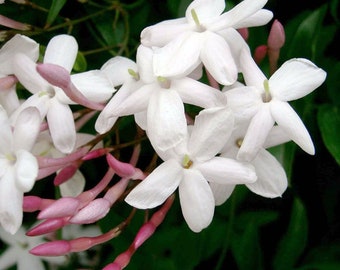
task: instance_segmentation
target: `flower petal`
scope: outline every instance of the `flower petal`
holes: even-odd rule
[[[18,150],[16,153],[15,174],[16,176],[15,181],[16,179],[16,184],[18,189],[23,192],[27,192],[31,190],[35,182],[35,180],[38,174],[38,163],[36,158],[29,152],[25,150]]]
[[[21,111],[16,120],[14,127],[13,137],[14,137],[14,150],[24,149],[30,151],[33,147],[39,134],[41,121],[40,113],[38,109],[34,107],[29,107]]]
[[[0,197],[0,223],[3,228],[8,232],[12,234],[16,233],[20,227],[22,223],[23,214],[22,209],[23,197],[23,193],[17,189],[14,179],[15,179],[14,170],[8,170],[6,174],[1,178],[0,185],[1,196]]]
[[[201,62],[200,57],[200,53],[203,42],[204,35],[200,33],[194,32],[187,32],[182,34],[175,39],[164,47],[155,49],[153,59],[154,74],[157,76],[166,77],[170,77],[174,78],[188,76]]]
[[[210,187],[213,193],[215,200],[215,205],[218,206],[223,204],[231,195],[235,188],[235,185],[229,184],[219,184],[212,182],[210,182]]]
[[[238,184],[252,183],[256,181],[257,178],[254,167],[250,164],[237,161],[233,159],[221,157],[216,157],[205,162],[201,163],[194,167],[195,169],[199,170],[206,179],[210,182],[221,184],[235,185]]]
[[[273,17],[273,12],[270,11],[265,9],[261,9],[256,12],[248,17],[234,24],[233,27],[236,29],[252,27],[257,26],[261,26],[267,24]]]
[[[70,72],[72,70],[77,54],[78,50],[78,46],[77,42],[73,36],[64,34],[58,35],[53,37],[49,42],[46,49],[43,62],[46,63],[55,64],[63,67]]]
[[[204,24],[205,21],[210,21],[212,18],[217,17],[224,11],[225,7],[225,0],[195,0],[187,7],[185,16],[186,16],[187,21],[190,23],[194,23],[194,20],[191,13],[193,9],[197,15],[198,19],[201,24]]]
[[[82,173],[78,170],[77,170],[70,180],[64,183],[59,186],[62,197],[73,197],[77,196],[84,191],[85,183],[85,179]]]
[[[286,62],[273,74],[269,80],[269,85],[272,96],[280,100],[285,101],[289,101],[298,99],[305,96],[310,93],[318,87],[323,83],[326,77],[326,72],[314,65],[311,61],[301,58],[293,59]]]
[[[286,174],[282,166],[276,159],[276,158],[267,151],[265,149],[261,149],[256,157],[252,162],[255,168],[258,179],[255,183],[247,184],[247,187],[253,192],[261,196],[269,198],[281,197],[288,185],[288,182]]]
[[[264,144],[264,148],[268,148],[286,143],[287,142],[291,141],[291,139],[284,129],[280,126],[276,125],[270,131],[266,140]]]
[[[263,147],[268,135],[270,131],[274,125],[274,119],[271,112],[269,103],[264,103],[259,110],[255,116],[253,117],[247,130],[247,132],[243,140],[237,156],[237,160],[248,161],[252,161],[256,156],[259,150]]]
[[[4,251],[1,255],[0,265],[0,269],[9,269],[9,268],[17,263],[18,257],[17,259],[18,252],[15,248],[11,247],[10,247]],[[0,228],[1,232],[2,230],[2,228]]]
[[[128,71],[130,69],[136,72],[138,71],[137,64],[128,58],[120,56],[117,56],[110,59],[102,66],[100,70],[105,74],[112,84],[114,87],[121,85],[131,78],[131,76]]]
[[[171,89],[160,89],[153,93],[150,99],[147,114],[147,133],[151,143],[156,151],[164,151],[174,147],[187,138],[187,129],[186,120],[184,112],[184,105],[177,92]]]
[[[288,103],[276,100],[272,100],[271,111],[274,118],[278,125],[282,127],[288,136],[306,152],[309,154],[314,155],[315,153],[315,149],[311,138],[305,126],[300,118],[297,114]]]
[[[171,160],[166,161],[159,166],[146,178],[136,187],[132,190],[126,198],[125,201],[129,204],[137,208],[144,209],[153,208],[158,206],[164,202],[177,188],[183,177],[183,168],[179,165],[177,161],[171,159]]]
[[[242,72],[247,86],[254,86],[258,89],[259,93],[262,93],[264,88],[263,84],[266,79],[267,79],[263,73],[258,66],[257,66],[248,49],[244,48],[246,49],[243,49],[240,55],[240,62],[241,72]]]
[[[13,143],[13,137],[9,119],[8,118],[7,112],[5,110],[1,105],[0,107],[0,141],[1,139],[0,148],[0,153],[3,154],[7,154],[7,153],[12,151]]]
[[[85,72],[71,75],[71,81],[84,96],[88,99],[94,102],[104,102],[108,100],[116,90],[115,89],[102,71],[98,70],[93,70]]]
[[[201,111],[197,117],[196,115],[195,122],[188,144],[189,155],[193,157],[198,160],[203,161],[207,160],[211,158],[221,151],[223,147],[229,138],[233,129],[234,122],[234,118],[232,112],[226,108],[222,107],[217,107],[213,108],[207,109]]]
[[[20,53],[25,54],[33,63],[37,60],[39,56],[39,44],[33,40],[26,36],[17,34],[2,46],[0,50],[0,74],[9,75],[14,73],[13,66],[13,59],[14,55]]]
[[[138,70],[140,77],[141,80],[146,83],[152,83],[156,81],[156,77],[154,73],[153,66],[153,51],[151,48],[141,45],[137,48],[136,61],[138,66]]]
[[[27,56],[23,54],[17,54],[12,58],[13,64],[13,70],[14,74],[25,88],[33,94],[40,92],[54,92],[53,87],[44,79],[40,75],[36,70],[36,63],[31,59]]]
[[[179,183],[179,194],[181,207],[183,215],[190,229],[195,232],[199,232],[203,229],[207,227],[211,222],[214,214],[215,203],[212,191],[208,183],[199,171],[190,169],[186,169],[188,170],[184,170],[184,176],[183,180]]]
[[[60,103],[57,99],[54,98],[50,100],[50,106],[47,115],[47,119],[49,126],[49,128],[53,142],[56,148],[60,151],[64,153],[69,153],[73,151],[75,145],[76,137],[76,132],[72,112],[68,105]]]
[[[178,18],[180,19],[167,20],[145,28],[141,33],[141,43],[145,46],[149,46],[162,47],[164,46],[177,37],[182,33],[189,30],[193,28],[191,25],[187,24],[185,18]],[[163,34],[166,33],[166,35]]]
[[[223,85],[230,85],[234,83],[237,79],[238,71],[229,47],[228,43],[220,36],[212,32],[207,31],[204,33],[205,37],[205,42],[204,42],[201,50],[200,57],[203,63],[206,68],[216,81]]]
[[[221,91],[195,80],[188,77],[176,80],[175,79],[171,81],[171,88],[177,91],[181,98],[184,103],[191,104],[203,108],[207,108],[219,106],[224,106],[227,102],[224,97]]]

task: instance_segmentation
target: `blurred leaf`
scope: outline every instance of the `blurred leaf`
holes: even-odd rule
[[[61,9],[62,9],[66,2],[66,0],[53,0],[50,8],[48,14],[46,24],[46,26],[50,26],[54,21],[57,17]]]
[[[328,94],[331,100],[335,105],[340,106],[340,91],[339,87],[340,69],[340,62],[338,62],[334,60],[329,60],[328,67],[332,67],[327,70],[327,79],[326,81]]]
[[[294,266],[304,250],[307,242],[308,232],[308,223],[306,213],[304,206],[300,200],[296,198],[294,201],[292,206],[290,222],[286,233],[279,243],[273,262],[273,269],[280,270],[293,269],[293,265]]]
[[[339,19],[338,15],[339,17],[338,11],[339,13],[339,0],[332,0],[330,4],[330,10],[331,14],[337,23],[339,23]]]
[[[241,234],[234,233],[232,237],[232,241],[231,246],[233,255],[240,270],[247,270],[252,269],[254,270],[263,268],[262,263],[262,257],[263,259],[262,250],[259,241],[259,227],[253,224],[257,221],[255,217],[246,223],[247,225],[243,233]]]
[[[73,65],[73,70],[77,72],[82,72],[86,71],[87,67],[87,62],[85,57],[82,53],[78,51],[74,66]]]
[[[314,11],[308,16],[298,25],[297,29],[290,29],[291,32],[295,33],[291,41],[286,44],[289,44],[289,49],[287,57],[289,58],[298,57],[305,57],[311,59],[315,59],[316,49],[316,44],[321,32],[322,23],[326,13],[327,9],[327,5],[324,5],[318,9]]]
[[[274,221],[278,218],[278,213],[274,211],[257,210],[255,213],[255,211],[249,212],[245,212],[240,214],[235,221],[235,225],[236,229],[239,229],[246,230],[250,222],[253,227],[259,227],[265,225]]]
[[[324,105],[319,108],[317,117],[319,126],[323,140],[326,146],[329,151],[333,156],[340,166],[340,142],[339,138],[340,130],[340,114],[339,107],[328,105]]]

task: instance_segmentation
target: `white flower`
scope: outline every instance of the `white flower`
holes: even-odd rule
[[[5,80],[8,75],[12,75],[14,73],[13,66],[13,58],[15,54],[20,53],[24,54],[33,61],[37,61],[39,54],[39,46],[36,42],[29,38],[25,36],[17,34],[2,46],[0,50],[0,80]],[[3,88],[0,85],[0,104],[2,105],[9,115],[16,109],[19,107],[20,103],[16,92],[15,81],[7,86]]]
[[[21,225],[23,216],[22,209],[23,193],[29,191],[33,186],[38,173],[38,164],[36,158],[30,153],[39,131],[40,123],[41,122],[39,112],[33,107],[25,109],[18,117],[12,131],[6,112],[0,106],[0,142],[1,140],[0,149],[0,222],[5,230],[13,234],[18,230]]]
[[[157,24],[144,29],[141,34],[141,43],[147,46],[161,47],[155,51],[154,64],[155,74],[158,76],[170,77],[185,76],[190,73],[202,62],[215,80],[224,85],[228,85],[236,82],[238,69],[235,60],[239,49],[247,46],[235,29],[242,27],[246,27],[262,25],[270,21],[272,14],[270,11],[262,9],[268,0],[245,0],[224,14],[225,4],[225,0],[195,0],[188,7],[184,18],[166,21]],[[234,36],[239,36],[239,38],[224,38],[230,35]]]
[[[250,183],[256,181],[256,176],[252,167],[234,160],[215,156],[221,149],[228,138],[233,125],[233,118],[231,113],[225,108],[213,108],[204,110],[197,116],[190,136],[185,132],[186,138],[181,144],[166,151],[161,148],[155,147],[155,150],[165,162],[158,167],[129,194],[126,198],[127,203],[135,207],[144,209],[156,207],[164,202],[178,187],[181,206],[183,215],[189,227],[195,232],[199,232],[210,224],[213,216],[215,203],[212,191],[208,182],[236,184],[241,183]]]
[[[284,63],[268,80],[257,66],[247,50],[241,54],[240,62],[242,66],[242,71],[247,87],[236,88],[226,92],[228,103],[235,113],[243,114],[244,119],[251,119],[247,132],[245,136],[238,154],[238,159],[248,161],[253,160],[266,141],[268,135],[275,123],[282,128],[289,138],[299,145],[303,150],[310,154],[314,154],[314,146],[308,131],[299,117],[289,104],[288,101],[296,100],[308,94],[321,85],[326,77],[326,72],[319,68],[310,61],[306,59],[292,59]]]
[[[66,261],[66,257],[41,257],[30,254],[29,250],[38,245],[44,242],[43,237],[39,236],[34,237],[30,237],[26,236],[23,228],[19,229],[15,235],[11,235],[6,232],[0,227],[0,238],[9,246],[0,256],[0,269],[8,269],[12,266],[16,265],[18,270],[25,270],[29,269],[40,270],[46,270],[42,260],[54,264],[61,264]]]
[[[36,63],[22,54],[16,54],[14,58],[14,73],[19,80],[33,95],[24,102],[13,115],[12,118],[15,119],[18,113],[23,109],[30,106],[34,106],[38,108],[43,119],[46,116],[51,135],[56,148],[65,153],[69,153],[74,149],[76,138],[76,134],[73,116],[69,104],[75,104],[65,94],[61,89],[50,84],[40,76],[36,69]],[[76,74],[71,76],[72,81],[83,94],[84,96],[97,102],[102,102],[109,99],[114,89],[104,74],[97,70]],[[66,35],[58,35],[51,39],[46,49],[44,59],[44,63],[59,65],[70,72],[72,68],[76,58],[78,47],[76,40],[72,36]]]

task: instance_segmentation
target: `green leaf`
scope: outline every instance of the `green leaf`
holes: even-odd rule
[[[291,214],[290,222],[287,230],[285,235],[279,243],[273,262],[273,270],[280,270],[293,269],[293,265],[294,266],[304,250],[306,246],[308,233],[308,225],[306,213],[304,206],[299,199],[295,199],[293,203]]]
[[[332,155],[335,159],[340,166],[340,143],[339,139],[340,129],[340,112],[339,107],[328,105],[324,105],[319,108],[317,117],[318,123],[324,143],[328,150]]]
[[[77,55],[74,66],[73,65],[73,70],[77,72],[82,72],[86,71],[87,67],[87,62],[85,56],[80,52],[78,52]]]
[[[286,43],[289,44],[289,49],[287,57],[289,58],[298,57],[305,57],[310,59],[314,59],[316,54],[316,45],[321,32],[322,23],[326,14],[327,9],[327,5],[323,5],[323,6],[313,12],[302,21],[299,25],[297,29],[291,29],[295,33],[291,41]]]
[[[46,26],[50,26],[54,21],[57,17],[61,9],[62,9],[66,2],[66,0],[53,0],[50,8],[48,14],[46,24]]]
[[[340,106],[340,93],[339,88],[340,68],[340,62],[338,62],[332,59],[330,59],[328,65],[329,69],[327,71],[327,79],[326,81],[328,94],[330,98],[334,105],[339,106]]]
[[[338,12],[339,8],[339,0],[332,0],[330,4],[330,10],[331,14],[337,23],[339,23],[339,19],[338,15],[339,16]]]

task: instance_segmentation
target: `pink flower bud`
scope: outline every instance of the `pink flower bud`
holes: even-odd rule
[[[16,77],[14,76],[6,76],[1,78],[0,79],[0,90],[5,90],[9,89],[15,85],[18,81]]]
[[[61,218],[49,219],[43,222],[38,225],[27,231],[26,235],[29,236],[36,236],[45,234],[56,231],[57,230],[68,224],[68,219],[70,218],[66,217],[68,218]]]
[[[109,264],[102,269],[104,270],[121,270],[122,268],[121,266],[116,263],[111,263]]]
[[[71,247],[68,241],[64,240],[59,240],[51,242],[45,243],[44,243],[35,247],[29,251],[32,254],[38,256],[61,256],[69,253],[71,249]]]
[[[91,202],[86,206],[83,208],[69,220],[71,222],[69,223],[82,224],[88,224],[93,223],[102,218],[106,216],[110,209],[110,202],[105,199],[101,198],[100,198]]]
[[[156,228],[156,226],[150,222],[148,222],[142,226],[138,232],[133,242],[133,246],[135,250],[136,249],[140,247],[154,232]]]
[[[249,36],[249,33],[248,28],[242,28],[238,29],[238,31],[245,41],[247,41]]]
[[[67,181],[74,176],[74,175],[78,169],[78,167],[76,164],[72,164],[68,166],[67,166],[60,171],[59,172],[54,179],[54,185],[57,186],[58,186]]]
[[[81,202],[77,199],[72,197],[64,197],[59,199],[49,206],[47,207],[39,213],[38,218],[39,219],[44,219],[57,218],[70,216],[74,214],[78,209]]]
[[[285,33],[283,25],[277,20],[275,20],[272,25],[267,42],[269,49],[274,50],[278,50],[283,47],[283,46],[285,42]]]
[[[83,156],[82,160],[87,161],[85,160],[89,160],[100,157],[107,154],[111,149],[103,148],[99,148],[101,149],[96,149],[90,152]]]
[[[120,161],[110,154],[106,154],[106,159],[109,165],[119,176],[124,177],[129,177],[133,175],[134,175],[136,168],[129,163],[120,162]]]
[[[32,212],[37,211],[43,209],[49,205],[50,205],[55,202],[55,200],[47,199],[43,199],[37,196],[24,196],[23,201],[23,211],[26,212]]]
[[[16,21],[2,15],[0,15],[0,25],[8,27],[14,29],[19,30],[26,31],[31,29],[31,26],[27,24]]]
[[[88,100],[76,87],[72,82],[69,72],[64,67],[53,64],[45,63],[43,64],[38,64],[36,68],[39,74],[46,80],[51,84],[55,86],[60,87],[71,100],[79,104],[92,109],[97,110],[102,110],[104,107],[104,105]]]
[[[260,64],[266,56],[267,55],[268,47],[265,45],[261,45],[259,46],[255,49],[254,56],[254,61],[258,64]]]

